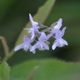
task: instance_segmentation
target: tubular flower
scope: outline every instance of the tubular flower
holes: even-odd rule
[[[30,28],[28,28],[28,33],[31,34],[31,39],[35,38],[36,33],[37,34],[40,34],[39,29],[38,31],[39,25],[38,27],[38,22],[35,22],[32,17],[30,13],[29,15],[29,17],[32,27]]]
[[[24,36],[23,39],[23,43],[17,46],[16,46],[14,50],[17,51],[20,49],[24,49],[26,52],[29,48],[30,49],[32,41],[28,36]]]
[[[35,53],[35,49],[44,50],[49,50],[49,47],[47,43],[46,44],[47,38],[47,37],[45,33],[43,32],[42,31],[40,38],[39,36],[39,41],[35,42],[37,43],[33,45],[30,50],[31,52]]]
[[[61,30],[63,31],[57,30],[54,37],[56,40],[55,40],[53,45],[52,46],[53,51],[56,47],[62,47],[66,45],[68,45],[67,41],[62,38],[65,32],[66,27],[65,27]]]
[[[65,33],[66,27],[65,27],[62,29],[61,30],[62,24],[62,18],[61,18],[56,22],[56,25],[54,25],[55,23],[54,23],[49,27],[48,27],[44,25],[34,21],[31,15],[32,14],[29,14],[29,18],[32,26],[30,27],[32,28],[29,28],[25,29],[29,31],[28,32],[30,36],[31,37],[27,36],[24,36],[23,39],[23,43],[15,47],[14,50],[16,51],[20,49],[24,49],[26,51],[30,50],[30,53],[31,51],[34,55],[36,51],[36,49],[41,50],[49,50],[49,45],[47,44],[51,42],[47,41],[51,38],[54,38],[55,39],[52,45],[52,49],[55,50],[57,46],[58,47],[62,47],[69,44],[68,43],[65,39],[61,38],[63,37]],[[39,30],[39,28],[43,28],[45,30],[40,31],[42,30]]]

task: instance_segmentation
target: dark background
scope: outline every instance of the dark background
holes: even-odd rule
[[[44,24],[48,26],[59,19],[60,18],[64,19],[63,20],[63,27],[67,26],[66,32],[64,36],[64,40],[65,39],[67,40],[69,45],[61,48],[57,48],[53,51],[51,48],[49,51],[38,51],[38,49],[35,55],[29,52],[26,52],[22,50],[17,51],[8,61],[10,65],[15,65],[13,64],[19,63],[23,61],[33,59],[50,58],[54,58],[61,59],[67,61],[80,61],[80,0],[56,0],[56,2],[49,15]],[[42,6],[47,1],[45,0],[33,0],[35,1],[31,0],[0,0],[0,35],[5,37],[9,46],[10,50],[15,47],[15,43],[20,33],[26,24],[29,20],[28,18],[28,14],[31,13],[32,15],[36,15],[34,14],[37,13],[38,8]],[[3,57],[4,57],[4,52],[3,47],[1,41],[0,44],[0,56]],[[51,40],[50,40],[51,42],[53,41]]]

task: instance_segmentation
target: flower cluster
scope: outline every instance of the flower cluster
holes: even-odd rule
[[[48,33],[45,32],[45,30],[41,31],[38,29],[43,28],[45,27],[45,26],[41,24],[39,24],[39,23],[34,21],[30,13],[29,15],[29,17],[32,27],[30,28],[25,29],[28,30],[29,35],[26,36],[26,34],[23,38],[23,43],[17,46],[16,46],[14,50],[16,51],[20,49],[24,49],[25,51],[30,50],[30,52],[34,53],[35,55],[36,49],[43,50],[49,50],[49,40],[50,38],[54,38],[55,39],[52,45],[52,50],[55,50],[56,47],[62,47],[66,45],[68,45],[67,41],[62,38],[65,32],[66,28],[65,26],[62,30],[60,29],[62,25],[62,19],[61,18],[55,23],[57,24],[52,27],[46,27],[48,29],[46,29]]]

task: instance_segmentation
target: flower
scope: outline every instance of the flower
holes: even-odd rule
[[[29,14],[29,18],[32,25],[32,27],[37,28],[38,28],[38,22],[35,22],[32,17],[30,13]]]
[[[54,36],[60,29],[62,25],[62,18],[61,18],[55,23],[57,23],[54,27],[50,29],[50,34],[47,35],[48,38],[54,37]]]
[[[53,26],[52,24],[49,29],[48,27],[43,25],[39,23],[34,21],[31,15],[32,14],[29,14],[29,18],[32,26],[31,28],[27,28],[28,32],[31,36],[30,37],[28,36],[24,36],[23,41],[23,43],[15,47],[14,50],[16,51],[20,49],[24,49],[25,51],[30,50],[30,53],[31,51],[34,55],[36,51],[36,49],[43,50],[49,50],[49,47],[48,42],[49,38],[53,37],[54,39],[55,37],[55,41],[53,42],[52,49],[55,50],[57,46],[58,47],[62,47],[66,45],[68,45],[67,41],[62,38],[64,35],[66,28],[65,26],[62,30],[60,29],[62,25],[62,18],[59,19],[56,23],[56,24],[55,26],[53,22]],[[38,30],[40,28],[48,28],[44,30],[43,31],[43,32],[42,32]],[[48,33],[49,31],[49,34],[47,33],[47,36],[46,33],[43,33],[47,31]],[[36,44],[35,42],[36,40]],[[31,45],[32,44],[34,45]]]
[[[39,22],[35,22],[32,17],[30,13],[29,16],[29,17],[32,27],[27,29],[29,34],[31,34],[31,39],[35,38],[36,33],[38,36],[40,33],[38,29],[39,28],[38,23]]]
[[[41,32],[41,34],[39,38],[39,41],[35,42],[37,43],[35,44],[31,47],[30,52],[33,52],[35,55],[35,49],[39,48],[37,49],[42,50],[49,50],[49,47],[47,43],[46,44],[47,40],[47,37],[45,33],[43,32]]]
[[[65,27],[60,31],[61,30],[57,30],[54,37],[56,40],[55,39],[53,46],[52,44],[52,48],[54,51],[56,47],[62,47],[66,45],[68,45],[67,41],[62,38],[65,32],[66,27]]]
[[[31,43],[34,41],[29,38],[31,37],[25,36],[23,38],[23,43],[19,45],[14,48],[14,51],[18,51],[20,49],[24,49],[26,52],[29,48],[30,50],[31,44]]]
[[[36,29],[33,27],[34,28],[30,28],[29,27],[28,32],[31,36],[31,39],[34,39],[36,35],[40,35],[40,31],[39,33],[38,29]]]
[[[57,23],[53,28],[53,30],[52,28],[50,33],[52,34],[52,36],[57,33],[60,29],[62,25],[62,18],[61,18],[55,23]]]
[[[54,51],[56,47],[62,47],[66,45],[68,45],[67,41],[62,38],[65,32],[66,28],[65,26],[61,31],[60,29],[62,25],[62,18],[61,18],[55,23],[57,23],[51,30],[49,35],[48,33],[48,38],[54,37],[56,39],[53,43],[52,48]]]

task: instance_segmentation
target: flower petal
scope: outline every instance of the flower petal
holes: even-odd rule
[[[24,42],[29,41],[29,37],[25,35],[24,34],[23,40]]]
[[[57,42],[54,42],[53,46],[52,44],[52,50],[55,50],[57,46]]]
[[[58,47],[62,47],[66,45],[68,45],[67,41],[62,38],[58,39],[57,40],[58,44],[57,45]]]
[[[35,33],[32,29],[31,38],[32,41],[35,37]]]
[[[33,19],[30,13],[29,14],[29,18],[32,23],[33,21]]]
[[[39,38],[39,40],[44,41],[42,40],[47,40],[47,37],[45,33],[43,32],[41,32],[41,34]]]
[[[30,53],[31,51],[34,55],[36,51],[35,50],[35,46],[32,46],[30,49]]]
[[[62,39],[63,45],[68,45],[68,42],[66,40]]]
[[[18,51],[18,50],[23,48],[24,46],[24,44],[21,44],[17,46],[14,48],[14,51]]]
[[[30,13],[29,14],[29,18],[32,25],[32,27],[37,28],[38,26],[38,22],[35,22],[32,17]]]
[[[62,18],[61,18],[57,21],[57,25],[53,28],[60,29],[62,25]]]
[[[45,50],[49,50],[49,47],[47,43],[43,43],[44,49]]]
[[[64,35],[66,28],[65,26],[61,31],[60,37],[61,36],[62,37]]]

